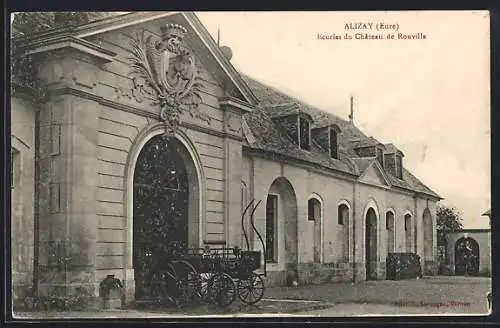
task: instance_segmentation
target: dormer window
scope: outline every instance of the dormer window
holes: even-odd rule
[[[404,156],[404,154],[392,144],[385,144],[386,151],[384,157],[385,164],[384,169],[389,173],[395,177],[399,179],[403,179],[403,168],[402,159]]]
[[[302,117],[299,117],[299,145],[301,149],[310,150],[310,124],[308,120]]]
[[[403,174],[402,173],[403,168],[402,165],[402,156],[397,154],[396,155],[396,174],[399,179],[402,179]]]

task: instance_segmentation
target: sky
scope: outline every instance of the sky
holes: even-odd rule
[[[489,19],[488,12],[421,12],[202,12],[197,15],[215,39],[220,28],[220,45],[229,46],[233,52],[232,64],[236,69],[303,101],[346,119],[349,114],[350,94],[354,96],[354,122],[362,131],[384,143],[393,143],[405,154],[404,166],[445,199],[443,203],[461,210],[465,228],[488,228],[488,219],[480,215],[490,208],[490,140]],[[356,33],[383,34],[385,39],[356,39]],[[346,26],[361,27],[359,23],[372,23],[372,29],[358,30],[346,30]],[[376,31],[380,23],[396,25],[397,30]],[[399,39],[398,32],[406,35],[417,34],[418,39]],[[333,34],[343,37],[347,32],[353,39],[332,40]],[[395,34],[395,39],[386,39],[387,33]]]

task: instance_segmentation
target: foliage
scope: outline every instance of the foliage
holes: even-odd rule
[[[421,267],[420,258],[417,254],[413,253],[389,253],[386,261],[387,269],[386,273],[387,279],[392,280],[408,279],[413,278],[422,277],[422,272]]]
[[[440,204],[437,208],[436,212],[437,222],[437,241],[438,245],[446,245],[445,234],[448,232],[452,232],[457,231],[463,228],[462,218],[461,216],[462,214],[459,210],[452,206],[447,206]]]
[[[32,94],[38,100],[43,101],[46,96],[46,91],[41,80],[37,78],[37,64],[31,56],[26,56],[24,52],[17,47],[16,43],[13,43],[11,47],[11,72],[12,92],[15,93],[21,90],[26,90]]]

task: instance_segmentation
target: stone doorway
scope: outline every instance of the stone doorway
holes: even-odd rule
[[[149,298],[152,294],[152,288],[164,266],[175,252],[185,250],[190,244],[189,220],[190,216],[190,191],[193,177],[189,173],[189,156],[186,156],[186,150],[182,144],[174,138],[168,138],[158,135],[149,140],[142,149],[137,159],[134,173],[133,190],[133,259],[136,293],[136,299]]]

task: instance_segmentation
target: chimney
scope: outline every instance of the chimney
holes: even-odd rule
[[[353,97],[351,94],[350,99],[350,108],[349,121],[352,125],[354,122],[354,110],[353,105],[354,105],[353,101]]]

